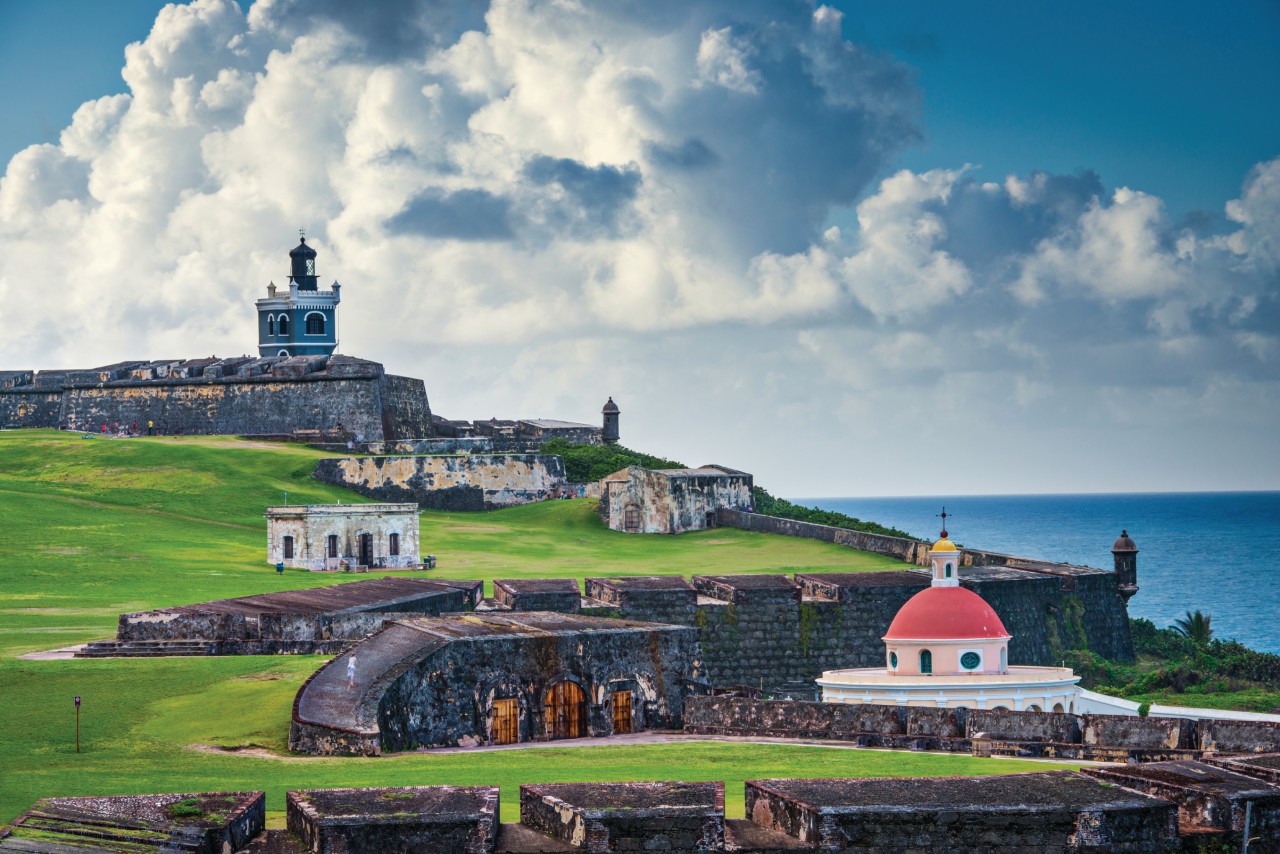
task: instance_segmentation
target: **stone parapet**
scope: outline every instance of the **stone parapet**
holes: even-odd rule
[[[556,784],[521,785],[520,790],[521,824],[589,852],[636,851],[717,851],[725,848],[724,784],[719,782],[690,783],[676,782],[638,782],[632,783]]]
[[[287,792],[287,827],[313,854],[334,854],[421,851],[436,854],[487,854],[494,851],[498,828],[500,796],[498,786],[427,786],[368,789],[330,789]]]

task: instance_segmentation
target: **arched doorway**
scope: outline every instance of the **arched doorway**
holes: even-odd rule
[[[586,694],[580,686],[568,680],[564,680],[552,684],[547,692],[544,707],[547,738],[554,739],[578,738],[586,736]]]
[[[361,533],[358,538],[358,564],[368,567],[373,566],[373,537],[371,533]]]

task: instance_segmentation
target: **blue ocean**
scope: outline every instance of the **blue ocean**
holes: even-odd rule
[[[1215,637],[1235,639],[1259,651],[1280,652],[1280,492],[1211,493],[1166,493],[790,499],[799,504],[819,507],[904,530],[922,538],[933,539],[941,528],[936,514],[946,505],[948,531],[958,544],[1019,556],[1109,568],[1113,565],[1110,548],[1122,530],[1127,530],[1138,546],[1138,593],[1129,603],[1130,616],[1147,618],[1163,627],[1197,608],[1211,615]]]

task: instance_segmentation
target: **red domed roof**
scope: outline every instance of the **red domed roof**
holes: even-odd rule
[[[883,640],[943,640],[1011,638],[999,617],[989,604],[978,595],[962,587],[929,587],[914,595],[898,612],[885,635]]]

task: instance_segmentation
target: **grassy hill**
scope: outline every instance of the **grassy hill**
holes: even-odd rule
[[[7,821],[40,796],[264,788],[278,820],[286,787],[452,783],[501,784],[504,820],[514,820],[520,782],[643,779],[726,780],[731,814],[742,814],[740,780],[768,776],[845,776],[994,773],[1044,768],[1011,761],[738,743],[552,748],[460,754],[413,754],[368,761],[281,757],[293,694],[323,659],[312,657],[39,661],[18,659],[18,655],[112,635],[119,612],[353,580],[349,577],[293,571],[278,575],[265,563],[265,507],[288,498],[291,503],[362,502],[364,498],[310,479],[319,451],[221,438],[86,439],[47,431],[0,431],[0,679],[4,700],[0,724],[0,821]],[[842,571],[901,568],[897,561],[828,544],[722,529],[673,537],[636,537],[607,530],[595,516],[593,501],[559,501],[481,514],[424,513],[422,520],[423,549],[439,556],[438,577],[477,578],[683,573]],[[73,696],[83,696],[82,754],[75,754]],[[269,753],[197,750],[190,746],[260,749]]]

